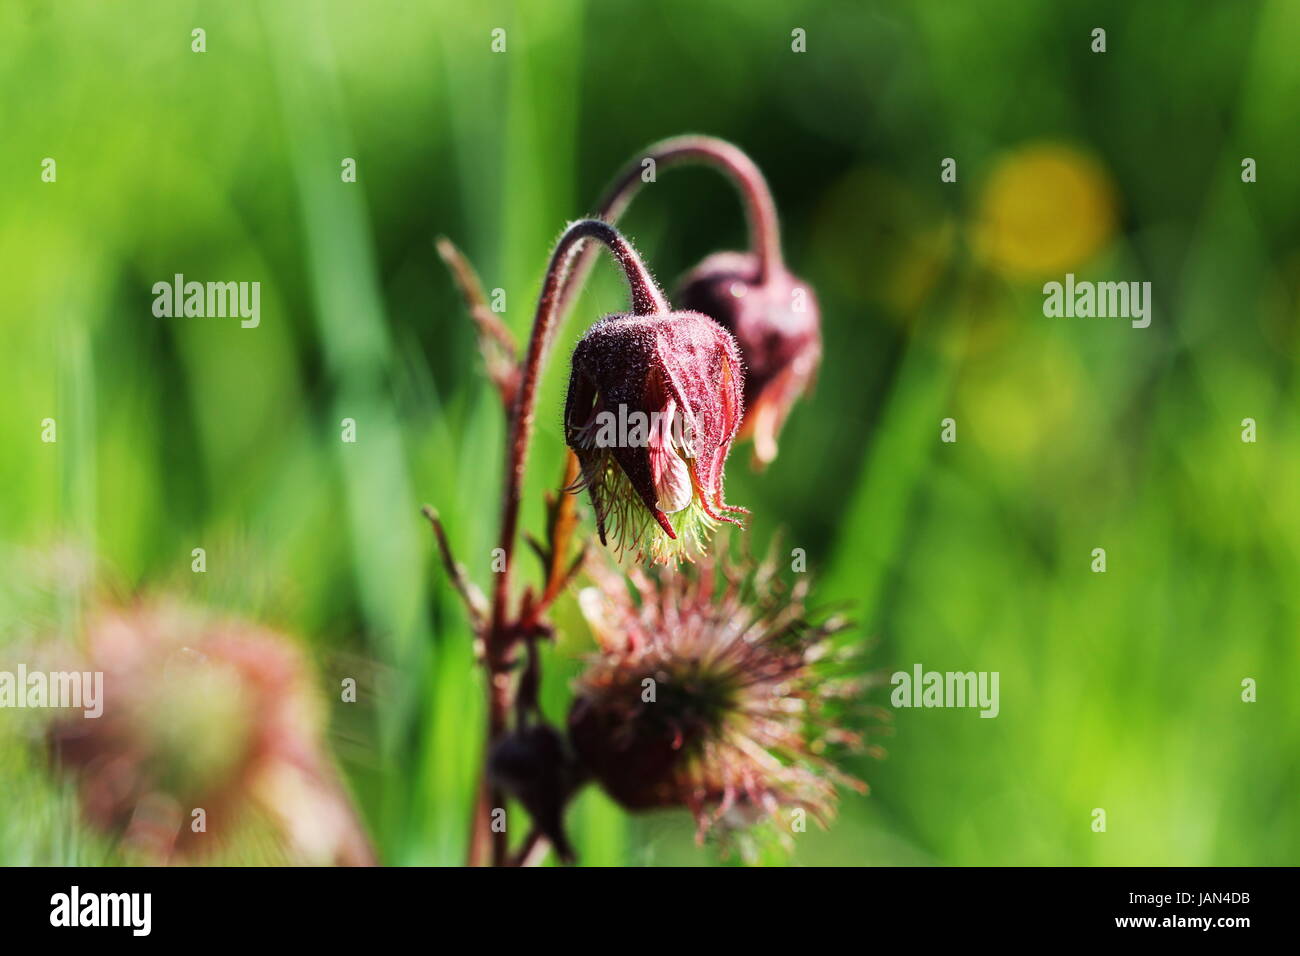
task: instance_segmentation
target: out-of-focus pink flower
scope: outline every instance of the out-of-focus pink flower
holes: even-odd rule
[[[323,743],[323,717],[307,663],[292,639],[243,622],[217,619],[174,603],[141,603],[129,608],[102,608],[88,624],[85,669],[103,672],[104,712],[98,719],[67,718],[54,725],[49,736],[56,764],[77,777],[84,815],[98,828],[122,836],[127,846],[152,861],[186,862],[218,847],[225,849],[245,836],[272,860],[302,864],[373,864],[372,850]]]

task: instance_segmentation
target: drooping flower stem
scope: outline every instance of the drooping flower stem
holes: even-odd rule
[[[502,508],[500,547],[504,553],[504,571],[497,575],[493,603],[493,621],[503,621],[528,448],[533,428],[537,387],[541,370],[559,312],[559,294],[583,240],[596,239],[608,248],[625,274],[630,289],[632,315],[649,315],[667,312],[669,307],[653,278],[630,243],[610,223],[587,218],[569,226],[559,240],[549,262],[539,300],[515,406],[511,419],[507,476]]]
[[[617,222],[644,181],[645,160],[654,160],[656,169],[686,163],[697,163],[715,168],[735,184],[744,203],[751,237],[751,247],[759,262],[758,283],[784,269],[780,239],[779,222],[773,197],[763,174],[746,153],[727,141],[709,136],[687,135],[663,140],[653,144],[627,164],[613,180],[598,204],[597,215],[609,223]],[[566,315],[573,300],[584,284],[594,260],[593,250],[583,251],[561,290],[560,316]]]
[[[610,223],[590,218],[572,223],[559,238],[547,268],[509,422],[506,477],[502,500],[499,545],[502,571],[497,572],[491,605],[491,621],[484,644],[484,661],[488,674],[488,748],[506,733],[512,701],[511,671],[513,648],[526,635],[520,632],[528,622],[512,617],[508,607],[509,588],[528,450],[534,423],[537,389],[544,361],[558,323],[561,289],[585,240],[593,239],[607,247],[622,270],[629,284],[632,314],[652,315],[669,311],[667,301],[633,247]],[[480,789],[480,804],[476,810],[475,841],[481,832],[481,821],[489,817],[493,808],[502,806],[502,795],[486,785]],[[506,862],[505,833],[492,833],[492,863],[500,866]]]

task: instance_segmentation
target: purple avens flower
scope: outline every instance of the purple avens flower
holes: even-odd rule
[[[476,593],[451,555],[437,511],[426,507],[449,572],[470,613],[488,680],[488,761],[475,804],[468,860],[503,865],[512,858],[504,831],[491,830],[489,819],[510,792],[529,807],[534,826],[514,859],[526,862],[547,842],[569,855],[560,817],[571,786],[578,778],[549,766],[561,757],[553,735],[536,730],[537,642],[553,633],[543,615],[580,566],[581,556],[570,563],[566,548],[576,520],[568,494],[548,504],[548,544],[530,540],[549,569],[542,589],[527,588],[512,608],[511,584],[528,452],[534,426],[539,382],[551,342],[563,316],[565,285],[584,243],[595,240],[607,248],[626,277],[631,298],[627,313],[604,317],[575,348],[565,415],[566,441],[572,453],[566,462],[564,488],[574,492],[586,487],[594,503],[600,539],[607,543],[610,529],[619,546],[660,563],[699,553],[712,526],[745,511],[724,503],[723,469],[743,413],[743,371],[733,337],[705,315],[673,310],[630,243],[608,222],[589,218],[570,223],[556,242],[545,272],[526,351],[517,368],[490,366],[508,410],[508,436],[499,538],[500,564],[489,603]],[[474,272],[448,242],[441,246],[474,313],[482,299]],[[480,321],[480,328],[495,341],[486,354],[514,355],[513,341],[499,324]],[[528,649],[529,667],[514,678],[519,647]]]
[[[719,522],[740,523],[732,516],[745,510],[724,503],[724,466],[743,414],[743,371],[733,337],[705,315],[672,309],[632,246],[613,226],[598,220],[584,220],[570,226],[557,244],[543,289],[533,341],[543,350],[560,302],[560,290],[581,240],[596,237],[606,244],[623,270],[632,293],[629,313],[606,316],[592,327],[574,349],[565,413],[565,439],[580,463],[580,477],[572,490],[587,489],[594,506],[600,539],[660,564],[701,555],[706,539]],[[530,396],[532,379],[525,373],[521,395]]]
[[[812,289],[777,263],[764,266],[761,257],[752,253],[722,252],[710,256],[684,278],[676,294],[683,306],[713,317],[735,336],[746,365],[745,392],[746,415],[740,437],[752,439],[754,456],[760,466],[769,463],[777,455],[777,437],[795,401],[812,383],[821,359],[820,310]]]
[[[590,493],[602,542],[612,535],[619,549],[633,549],[658,563],[702,554],[704,541],[720,521],[737,522],[729,514],[741,511],[723,501],[724,465],[741,420],[743,375],[734,339],[710,319],[693,312],[665,312],[652,315],[609,315],[595,324],[574,349],[565,415],[566,440],[580,461],[581,483]]]
[[[721,252],[710,256],[683,278],[673,298],[681,308],[706,314],[734,334],[746,372],[744,393],[745,417],[738,438],[753,440],[754,462],[762,468],[777,455],[777,437],[795,401],[811,386],[821,359],[820,310],[812,288],[788,271],[782,257],[778,217],[771,192],[760,170],[742,150],[723,140],[702,136],[680,136],[652,144],[622,170],[599,202],[600,216],[610,222],[617,221],[645,179],[646,162],[652,159],[658,169],[690,162],[713,166],[733,181],[742,195],[750,228],[752,252]],[[581,285],[591,256],[586,254],[561,294],[566,306]]]
[[[593,560],[589,569],[599,586],[581,591],[579,603],[596,636],[600,650],[580,679],[569,719],[569,735],[579,759],[615,802],[632,811],[685,805],[695,814],[700,837],[718,827],[724,836],[770,816],[779,834],[789,832],[794,810],[802,810],[824,825],[834,813],[837,783],[865,792],[865,785],[839,771],[830,758],[836,747],[857,748],[862,739],[842,726],[848,702],[863,693],[864,681],[842,677],[844,659],[830,650],[831,637],[845,625],[838,617],[814,625],[805,618],[806,580],[787,591],[776,577],[771,563],[733,565],[724,558],[712,558],[689,568],[630,572],[635,599],[623,578]]]
[[[574,856],[563,826],[564,807],[580,785],[593,778],[629,810],[685,805],[695,813],[700,833],[731,830],[790,809],[790,829],[797,831],[805,813],[825,823],[834,808],[837,783],[863,786],[835,769],[827,748],[858,742],[840,727],[839,702],[862,686],[827,674],[829,639],[841,624],[803,621],[805,585],[783,591],[768,565],[738,569],[716,559],[696,568],[677,568],[678,559],[704,557],[704,542],[720,522],[741,523],[723,497],[725,461],[746,417],[746,362],[759,371],[761,387],[749,391],[761,415],[750,414],[759,459],[770,460],[788,406],[813,376],[820,353],[816,301],[781,265],[774,207],[760,173],[742,152],[720,141],[686,137],[654,147],[659,160],[700,159],[719,165],[742,186],[751,216],[756,251],[708,259],[683,289],[717,314],[672,308],[632,246],[608,220],[590,218],[569,224],[550,255],[524,357],[516,366],[509,332],[483,314],[480,284],[466,261],[446,242],[441,246],[479,327],[490,371],[508,411],[508,436],[497,567],[490,603],[472,587],[453,558],[438,514],[427,507],[450,578],[466,603],[488,678],[487,759],[475,802],[469,862],[530,865],[552,845],[564,861]],[[546,583],[512,599],[512,568],[539,383],[550,346],[592,258],[582,248],[591,239],[607,247],[628,281],[630,308],[597,321],[574,347],[564,417],[567,457],[562,487],[590,492],[600,541],[667,567],[630,571],[640,599],[608,567],[582,601],[602,648],[584,676],[569,715],[567,738],[547,724],[536,701],[540,678],[539,642],[555,634],[544,614],[585,560],[566,556],[576,517],[570,496],[548,499],[547,543],[528,537],[546,567]],[[532,823],[517,850],[488,821],[510,796],[525,805]],[[613,219],[631,194],[626,176],[605,206]],[[516,678],[519,648],[527,649],[527,664]]]

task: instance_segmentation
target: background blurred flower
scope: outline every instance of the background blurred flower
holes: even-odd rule
[[[373,853],[323,745],[321,711],[304,658],[290,638],[243,622],[219,620],[173,603],[149,603],[122,609],[102,608],[88,626],[85,669],[104,672],[104,714],[99,719],[63,718],[51,728],[50,741],[56,764],[77,777],[84,815],[95,827],[122,835],[126,844],[149,860],[167,861],[194,857],[218,847],[246,852],[254,841],[270,839],[273,858],[300,864],[372,864]],[[194,812],[202,809],[205,827],[196,833]]]
[[[1060,273],[1085,263],[1114,235],[1117,217],[1115,191],[1110,176],[1097,162],[1071,146],[1053,143],[1032,143],[1008,152],[997,162],[983,188],[973,228],[973,242],[980,257],[995,270],[1014,278],[1033,278]]]

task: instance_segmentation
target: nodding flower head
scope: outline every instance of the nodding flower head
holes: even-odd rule
[[[801,809],[825,825],[834,811],[837,783],[865,791],[865,786],[837,770],[831,759],[835,747],[857,748],[861,738],[841,726],[853,701],[863,693],[865,682],[847,676],[851,663],[830,650],[830,637],[845,625],[838,618],[812,625],[805,620],[806,582],[786,591],[768,562],[735,566],[715,558],[693,567],[646,573],[634,568],[629,577],[639,594],[634,600],[625,581],[605,567],[589,568],[599,585],[580,592],[580,605],[598,640],[599,652],[580,679],[569,719],[570,738],[580,760],[613,799],[631,811],[686,805],[696,816],[700,838],[714,829],[724,840],[768,815],[788,829],[790,811]]]
[[[734,338],[708,317],[692,312],[666,312],[652,315],[610,315],[593,325],[574,350],[565,414],[566,441],[579,460],[581,474],[578,487],[590,491],[602,544],[612,535],[620,550],[632,550],[658,564],[697,556],[718,522],[740,523],[732,516],[743,511],[723,501],[724,465],[742,418],[743,373]]]
[[[813,289],[780,266],[763,270],[754,253],[722,252],[709,256],[683,279],[674,298],[684,307],[711,316],[735,336],[746,368],[745,395],[746,417],[739,437],[753,439],[755,461],[763,466],[777,455],[777,437],[793,405],[812,382],[821,359],[820,312]]]
[[[764,176],[752,159],[736,145],[710,136],[682,135],[651,144],[623,167],[599,202],[601,216],[615,222],[645,181],[647,162],[661,168],[699,163],[717,170],[736,186],[745,207],[751,242],[750,252],[722,252],[709,257],[684,278],[674,299],[680,307],[709,316],[735,335],[745,372],[745,416],[738,438],[753,438],[755,463],[761,467],[771,461],[777,453],[777,437],[793,404],[810,385],[821,359],[820,311],[811,287],[790,273],[783,262],[777,206]],[[563,300],[572,300],[585,272],[580,267],[569,280]]]

